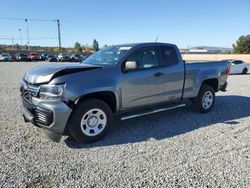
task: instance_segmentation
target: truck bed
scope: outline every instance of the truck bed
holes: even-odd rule
[[[226,60],[222,61],[194,61],[186,63],[185,64],[186,73],[185,77],[185,81],[183,98],[191,98],[197,96],[201,84],[203,84],[199,81],[209,79],[209,77],[214,78],[214,77],[218,79],[218,88],[222,87],[226,82],[227,76],[227,68],[228,64]]]

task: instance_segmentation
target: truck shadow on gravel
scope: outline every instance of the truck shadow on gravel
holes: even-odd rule
[[[206,114],[202,114],[196,113],[192,111],[190,106],[179,109],[163,112],[157,114],[149,115],[125,121],[120,121],[115,123],[113,127],[105,138],[97,142],[90,144],[82,144],[78,143],[71,138],[67,138],[65,142],[68,147],[77,149],[86,148],[101,147],[140,142],[149,140],[151,139],[156,140],[160,140],[180,135],[201,128],[217,124],[218,123],[222,123],[229,126],[236,126],[240,123],[238,119],[250,116],[250,97],[242,96],[236,96],[233,95],[229,96],[217,96],[216,101],[214,108],[211,112]]]

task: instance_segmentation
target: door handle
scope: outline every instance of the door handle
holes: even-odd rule
[[[158,72],[154,74],[155,77],[159,77],[163,75],[163,73],[159,72]]]

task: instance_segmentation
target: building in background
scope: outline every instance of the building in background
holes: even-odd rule
[[[230,48],[214,47],[204,46],[200,46],[196,47],[192,47],[184,49],[180,49],[180,52],[183,54],[230,54],[232,51],[232,49]]]

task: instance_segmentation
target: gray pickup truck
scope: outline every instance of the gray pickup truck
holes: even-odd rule
[[[29,70],[22,79],[20,88],[22,101],[22,113],[25,121],[33,123],[34,125],[44,129],[47,136],[54,141],[60,141],[62,135],[66,135],[71,136],[80,142],[86,143],[96,141],[102,138],[112,126],[114,119],[126,120],[127,119],[162,111],[182,107],[186,105],[186,98],[191,100],[193,109],[198,112],[205,113],[211,110],[215,101],[215,92],[221,91],[225,91],[227,84],[227,78],[230,71],[228,65],[227,61],[186,63],[183,61],[178,49],[175,45],[162,43],[141,43],[137,44],[132,44],[118,45],[107,47],[90,56],[81,63],[77,63],[41,65]]]

